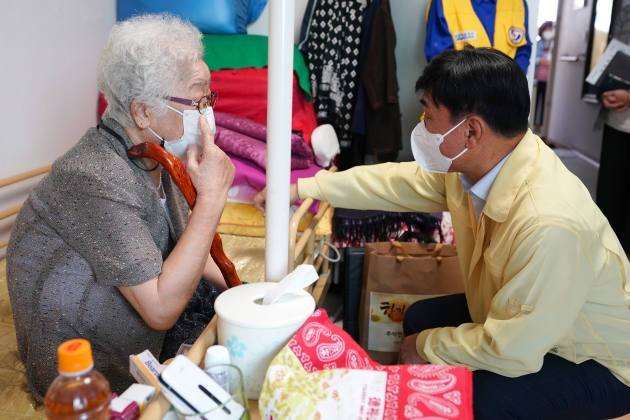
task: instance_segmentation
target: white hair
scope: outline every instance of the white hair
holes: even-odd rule
[[[178,84],[192,68],[199,59],[203,59],[204,51],[200,31],[190,23],[168,14],[151,14],[137,16],[116,24],[110,33],[107,41],[101,53],[99,64],[98,88],[104,95],[108,103],[104,116],[115,120],[125,127],[135,126],[130,110],[131,102],[136,99],[160,115],[164,115],[167,109],[164,98],[172,95]]]

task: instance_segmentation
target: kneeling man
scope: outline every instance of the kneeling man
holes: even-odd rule
[[[427,114],[412,133],[411,144],[416,162],[394,163],[358,167],[340,173],[320,172],[313,178],[300,180],[291,190],[292,201],[309,197],[325,200],[337,207],[394,211],[451,212],[466,294],[422,300],[411,306],[404,319],[405,338],[401,350],[402,362],[468,366],[473,372],[475,418],[537,419],[613,418],[630,413],[630,264],[615,234],[579,179],[569,172],[552,150],[528,129],[530,102],[526,77],[520,67],[506,55],[493,49],[467,47],[443,52],[429,63],[415,85]],[[260,209],[264,204],[264,195],[260,193],[256,203]]]

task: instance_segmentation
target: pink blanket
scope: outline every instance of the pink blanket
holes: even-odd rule
[[[267,162],[267,155],[266,144],[267,130],[265,126],[241,117],[218,112],[214,114],[217,127],[217,131],[215,137],[215,144],[223,150],[236,156],[250,160],[262,168],[266,170]],[[299,135],[292,135],[291,142],[291,169],[306,169],[313,163],[314,157],[312,150]]]
[[[249,160],[235,156],[228,152],[227,153],[235,167],[235,174],[232,187],[239,186],[247,184],[260,191],[266,187],[266,172]],[[298,179],[312,177],[322,169],[315,164],[311,164],[308,168],[302,169],[292,170],[290,176],[290,181],[292,184],[297,182]],[[309,209],[310,212],[317,213],[319,206],[319,201],[316,201]],[[240,201],[243,202],[242,196]]]
[[[217,126],[215,137],[215,144],[225,152],[230,153],[241,158],[248,159],[255,163],[262,168],[266,170],[267,162],[267,158],[266,143],[243,134]],[[292,154],[291,157],[291,169],[304,169],[309,167],[314,160]]]
[[[267,130],[266,126],[239,116],[218,112],[214,113],[216,125],[261,141],[266,142],[267,136]],[[292,134],[291,139],[291,153],[298,156],[306,158],[312,161],[314,156],[312,150],[298,134]]]

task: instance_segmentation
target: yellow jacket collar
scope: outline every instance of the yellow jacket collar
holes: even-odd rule
[[[517,194],[536,162],[540,151],[540,146],[538,138],[528,129],[524,136],[515,148],[499,173],[491,189],[483,212],[487,216],[497,222],[502,223],[506,221]]]

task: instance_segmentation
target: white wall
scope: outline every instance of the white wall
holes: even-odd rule
[[[116,19],[116,0],[25,0],[13,1],[3,0],[0,6],[0,54],[0,180],[4,178],[49,164],[75,144],[88,128],[95,125],[97,116],[97,58],[108,33]],[[30,188],[34,187],[36,180],[0,189],[0,211],[24,201]],[[11,219],[0,221],[0,243],[8,238]],[[0,258],[4,257],[6,248],[1,248]]]
[[[399,155],[398,161],[413,160],[409,141],[411,132],[418,122],[422,111],[422,107],[414,90],[415,83],[427,63],[424,53],[424,45],[426,32],[425,15],[429,0],[390,0],[392,17],[397,37],[396,55],[398,84],[400,88],[399,96],[402,118],[403,151]],[[529,10],[530,32],[533,45],[531,64],[535,61],[535,44],[538,27],[537,23],[539,0],[527,0]],[[249,34],[268,35],[268,5],[258,20],[247,29]],[[300,29],[304,13],[308,0],[295,0],[295,43],[299,41]],[[534,66],[529,67],[528,76],[530,83],[530,94],[532,90]]]

